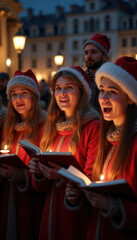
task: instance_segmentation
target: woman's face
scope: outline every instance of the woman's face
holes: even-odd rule
[[[62,76],[58,78],[55,85],[55,97],[57,104],[61,110],[65,112],[66,119],[69,119],[73,117],[76,108],[81,94],[80,95],[80,90],[78,86],[70,79],[68,77]]]
[[[23,119],[27,117],[29,111],[31,110],[32,106],[32,96],[30,92],[27,88],[23,87],[14,87],[11,92],[11,101],[15,110],[20,114]]]
[[[100,93],[99,94],[99,101],[103,115],[104,119],[107,121],[113,121],[115,126],[122,126],[125,121],[126,117],[127,110],[128,104],[132,104],[133,103],[131,99],[129,99],[129,98],[125,92],[123,92],[121,88],[115,83],[109,79],[105,77],[103,77],[100,85],[99,88]]]

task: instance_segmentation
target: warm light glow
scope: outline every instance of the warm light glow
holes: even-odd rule
[[[10,151],[11,150],[7,150],[7,145],[5,145],[4,148],[4,150],[0,150],[1,153],[9,153]]]
[[[54,56],[54,60],[56,65],[61,66],[63,64],[64,56],[60,54],[56,54],[58,55]]]
[[[53,77],[56,73],[56,71],[52,71],[51,76]]]
[[[103,181],[104,180],[104,176],[103,173],[100,177],[100,180]]]
[[[137,61],[137,54],[135,54],[135,58]]]
[[[6,63],[7,67],[10,67],[11,63],[11,59],[9,58],[7,58]]]
[[[41,81],[42,77],[42,75],[40,74],[38,74],[36,75],[38,82]]]
[[[17,53],[21,53],[25,46],[26,38],[26,36],[22,35],[15,35],[13,38],[14,47],[17,52]]]

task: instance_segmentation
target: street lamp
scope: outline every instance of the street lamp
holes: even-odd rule
[[[59,69],[61,65],[62,65],[64,60],[64,56],[58,51],[57,55],[54,56],[54,60],[56,65],[58,66],[58,70]]]
[[[14,47],[18,55],[18,69],[21,70],[21,55],[23,48],[24,50],[26,40],[26,36],[22,34],[21,34],[20,30],[13,38],[13,41]]]

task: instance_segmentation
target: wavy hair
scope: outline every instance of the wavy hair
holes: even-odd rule
[[[83,86],[77,77],[71,73],[70,73],[66,71],[63,71],[58,73],[57,72],[55,80],[52,80],[50,86],[52,90],[52,95],[50,104],[47,113],[47,117],[45,125],[44,134],[40,145],[42,150],[50,150],[52,147],[55,138],[57,133],[56,128],[56,123],[60,120],[65,120],[65,115],[63,111],[59,108],[56,102],[55,95],[54,96],[55,90],[55,86],[56,82],[59,77],[64,76],[68,78],[76,84],[80,90],[81,94],[78,104],[75,110],[75,115],[72,119],[72,134],[69,145],[69,151],[70,151],[74,154],[76,150],[76,146],[80,139],[81,130],[82,126],[82,121],[84,113],[87,111],[88,105],[88,98]]]
[[[27,118],[25,121],[25,138],[32,142],[34,141],[39,131],[39,129],[40,113],[41,109],[38,98],[34,93],[29,90],[30,93],[32,97],[32,107],[30,111],[29,110]],[[4,136],[2,144],[4,146],[5,144],[8,145],[8,149],[12,149],[15,138],[16,131],[15,127],[17,123],[21,123],[22,122],[21,117],[21,115],[15,110],[11,101],[11,97],[10,97],[7,108],[7,112],[4,127],[4,132],[3,130]]]

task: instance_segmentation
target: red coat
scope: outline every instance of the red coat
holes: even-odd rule
[[[123,217],[117,222],[118,219],[114,219],[106,217],[101,216],[101,223],[100,236],[99,240],[136,240],[137,238],[137,201],[133,202],[128,200],[122,200],[121,210],[123,210]],[[120,174],[122,175],[117,178],[125,178],[129,183],[131,187],[137,196],[137,136],[135,136],[131,148],[131,150],[128,162],[125,170],[125,174]],[[99,211],[91,206],[91,211],[89,223],[88,230],[87,240],[93,240],[97,239],[95,237],[98,220]],[[109,171],[109,169],[114,159],[113,156],[107,169],[106,178]],[[111,144],[116,144],[117,146],[117,143],[113,143]],[[123,219],[123,224],[122,222]]]
[[[0,240],[16,240],[16,233],[15,233],[17,230],[17,239],[20,240],[38,240],[40,224],[45,198],[45,194],[39,193],[33,190],[30,192],[18,192],[16,182],[11,182],[5,179],[4,178],[0,186]],[[21,146],[20,145],[18,154],[22,161],[24,162],[28,165],[30,159]],[[22,133],[23,134],[24,134],[24,131],[19,131],[16,135],[16,140],[14,144],[13,149],[11,152],[16,153],[17,143]],[[39,133],[35,142],[36,145],[39,145],[43,130],[43,124],[41,124]],[[13,190],[14,194],[13,196],[9,196],[12,187],[13,185]],[[10,235],[8,239],[5,237],[8,231]],[[22,138],[20,140],[24,138],[24,135],[22,135]],[[16,227],[15,232],[14,231],[14,227]],[[8,226],[12,228],[10,230]],[[14,195],[14,200],[13,202],[13,197]],[[8,212],[8,208],[10,209]]]
[[[86,233],[88,220],[88,214],[81,214],[83,213],[69,211],[64,204],[64,200],[66,184],[57,186],[55,181],[49,181],[49,185],[46,181],[41,184],[33,179],[33,184],[35,188],[39,191],[47,191],[44,210],[42,220],[39,240],[53,240],[57,239],[62,240],[85,240]],[[80,141],[77,147],[76,153],[75,155],[77,160],[86,174],[91,177],[91,173],[97,150],[99,133],[99,120],[91,120],[83,126]],[[73,131],[58,131],[52,150],[52,151],[56,151],[58,146],[59,142],[63,135],[66,136],[62,145],[60,151],[68,151],[68,146],[72,132]]]

